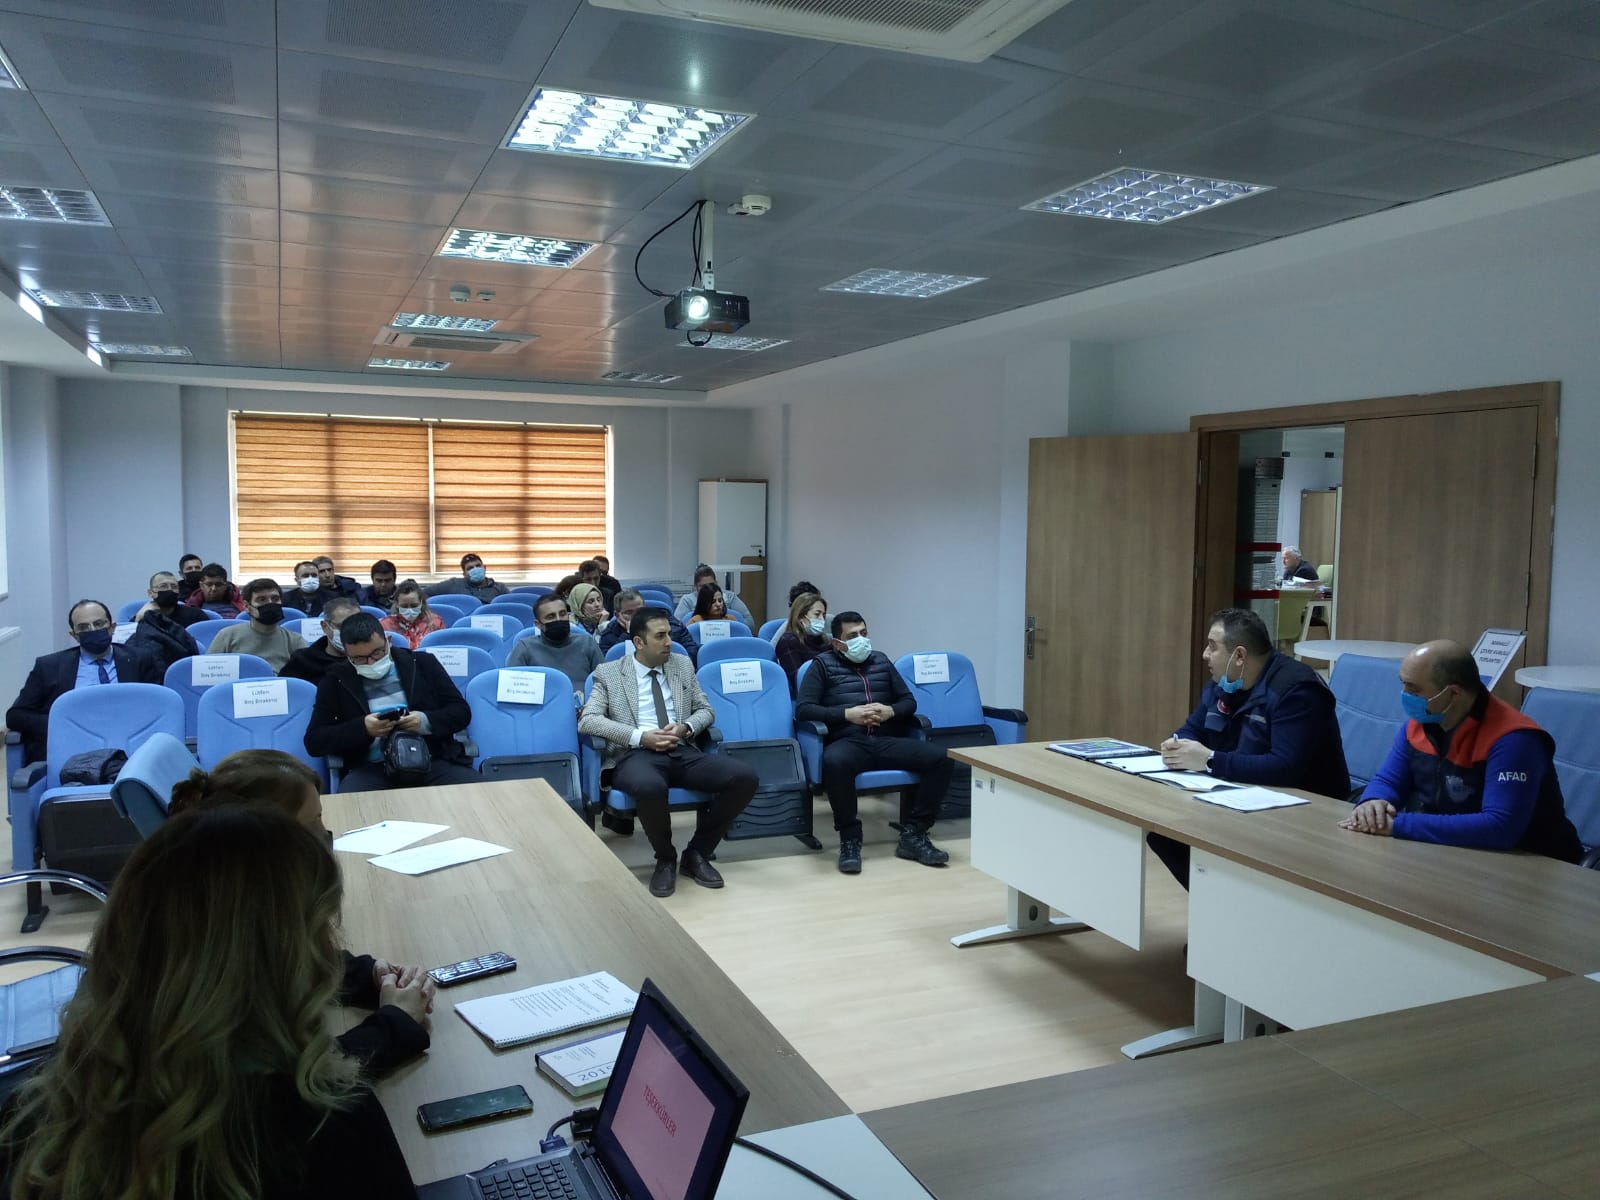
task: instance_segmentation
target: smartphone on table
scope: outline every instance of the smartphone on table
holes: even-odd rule
[[[533,1112],[533,1103],[524,1086],[518,1084],[510,1086],[422,1104],[417,1108],[417,1120],[424,1132],[435,1133],[514,1115],[527,1114]]]

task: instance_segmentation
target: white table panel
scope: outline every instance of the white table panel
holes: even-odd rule
[[[1600,692],[1600,666],[1530,666],[1517,669],[1513,678],[1517,684],[1529,688],[1540,687],[1561,690],[1588,692]]]

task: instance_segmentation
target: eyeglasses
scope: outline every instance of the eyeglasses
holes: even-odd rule
[[[79,624],[72,626],[72,633],[81,634],[94,631],[102,631],[107,630],[112,626],[108,620],[100,619],[88,624]]]
[[[385,645],[368,654],[362,655],[346,653],[347,660],[354,664],[361,665],[377,663],[389,655],[389,648]]]

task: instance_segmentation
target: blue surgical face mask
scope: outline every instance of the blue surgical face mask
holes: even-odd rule
[[[299,581],[299,587],[301,591],[308,594],[317,592],[320,587],[320,582],[318,576],[303,577]]]
[[[824,618],[812,618],[807,623],[807,628],[810,633],[815,636],[821,636],[826,631],[826,624]]]
[[[1429,725],[1442,723],[1444,712],[1430,712],[1428,706],[1440,696],[1444,695],[1448,688],[1441,690],[1432,697],[1423,697],[1402,690],[1400,697],[1401,707],[1406,717],[1421,724]]]
[[[477,566],[470,568],[467,572],[467,577],[470,582],[475,583],[480,583],[484,581],[486,577],[486,569],[481,566]]]
[[[1244,681],[1244,672],[1242,663],[1238,679],[1229,679],[1228,674],[1229,664],[1225,666],[1223,676],[1217,680],[1217,686],[1220,691],[1226,694],[1233,694],[1242,689]]]
[[[411,622],[418,620],[422,614],[422,609],[420,606],[412,607],[400,606],[397,610],[400,616],[406,621]]]
[[[855,663],[861,663],[867,660],[872,652],[872,644],[870,638],[864,635],[859,635],[847,641],[844,653],[849,660]]]

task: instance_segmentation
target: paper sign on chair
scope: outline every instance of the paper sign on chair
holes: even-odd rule
[[[464,678],[469,674],[468,656],[468,646],[445,646],[429,646],[427,652],[437,659],[451,677]]]
[[[762,685],[760,663],[754,660],[730,660],[719,664],[721,676],[721,691],[726,694],[762,691]]]
[[[233,715],[235,720],[261,717],[288,715],[288,679],[275,678],[237,683],[233,688]]]
[[[505,669],[498,673],[496,700],[500,703],[533,704],[538,705],[545,703],[545,686],[546,678],[542,672]]]
[[[949,658],[947,653],[913,654],[914,682],[919,685],[934,683],[949,683]]]
[[[237,681],[240,676],[239,656],[228,654],[204,654],[191,657],[191,687],[207,687],[222,683]]]

